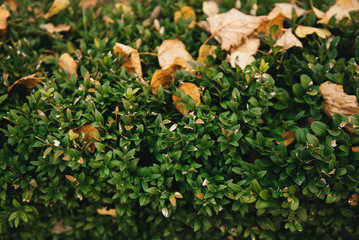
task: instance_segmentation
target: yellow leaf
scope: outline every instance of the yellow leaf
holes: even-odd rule
[[[65,175],[65,176],[69,181],[74,182],[76,181],[76,178],[70,175]]]
[[[61,11],[65,9],[66,9],[70,2],[69,0],[54,0],[54,1],[51,7],[48,12],[48,13],[45,14],[44,18],[47,19],[57,14]]]
[[[176,58],[180,58],[184,60],[186,62],[185,63],[184,70],[188,71],[192,69],[190,65],[186,63],[188,61],[194,62],[194,60],[191,55],[187,52],[186,48],[182,41],[174,39],[169,39],[171,40],[167,40],[163,41],[158,50],[158,57],[159,65],[163,68],[167,68],[173,64]]]
[[[32,74],[21,78],[14,83],[8,88],[8,92],[9,92],[17,85],[24,85],[26,88],[31,89],[33,88],[45,78],[43,77],[38,77],[38,75],[42,75],[42,73],[38,73]]]
[[[192,20],[190,24],[189,23],[188,28],[193,28],[195,26],[196,22],[196,17],[195,12],[192,8],[188,6],[185,6],[180,9],[180,10],[175,12],[174,17],[174,21],[177,22],[183,15],[184,19],[188,20],[192,18]]]
[[[352,152],[359,152],[359,146],[355,146],[351,148]]]
[[[196,124],[204,124],[204,121],[202,119],[198,119],[193,122]]]
[[[57,32],[55,33],[64,32],[68,32],[71,28],[71,26],[69,25],[60,24],[56,26],[55,26],[51,23],[46,23],[48,24],[44,24],[40,26],[40,28],[45,30],[50,33],[52,33]]]
[[[317,18],[321,19],[325,17],[325,13],[313,6],[312,5],[312,9],[315,14]]]
[[[128,131],[132,129],[133,127],[134,126],[125,125],[125,129]]]
[[[284,47],[279,51],[285,51],[293,47],[298,47],[302,48],[303,46],[302,44],[296,37],[292,32],[292,29],[290,28],[284,30],[284,34],[276,41],[273,47],[280,46]]]
[[[84,161],[82,157],[80,157],[80,158],[77,162],[80,164],[84,164]]]
[[[217,3],[213,1],[204,1],[202,7],[203,12],[208,16],[209,16],[209,17],[219,13],[219,7]]]
[[[230,11],[221,14],[217,14],[207,18],[209,31],[220,44],[221,42],[221,48],[228,51],[232,48],[238,47],[246,39],[258,28],[264,18],[260,17],[247,15],[235,9],[231,9]],[[206,24],[200,24],[202,25],[206,26]]]
[[[63,157],[62,160],[67,161],[69,161],[70,157],[71,156],[67,155]]]
[[[141,65],[140,58],[138,51],[126,45],[120,43],[116,43],[113,47],[113,53],[118,55],[123,58],[122,62],[122,66],[126,69],[128,73],[134,73],[138,75],[136,76],[142,76],[142,69]]]
[[[320,38],[326,38],[327,36],[331,36],[331,33],[326,29],[324,29],[299,25],[295,31],[295,34],[300,38],[304,38],[308,35],[316,33]]]
[[[169,198],[170,201],[173,206],[176,207],[176,200],[175,196],[171,195]]]
[[[329,8],[325,15],[321,17],[321,19],[316,23],[327,24],[328,24],[330,20],[334,15],[336,19],[338,21],[344,19],[342,18],[347,17],[351,20],[349,13],[349,12],[354,11],[358,11],[359,9],[359,1],[357,0],[337,0],[335,5]],[[351,22],[351,21],[348,21],[348,25]]]
[[[111,209],[107,210],[107,207],[104,207],[100,209],[97,209],[98,214],[102,215],[106,215],[110,216],[115,217],[117,216],[116,209]]]
[[[18,2],[17,4],[16,0],[6,0],[5,2],[5,6],[6,4],[12,11],[16,12],[18,7]]]
[[[58,66],[64,71],[68,73],[68,77],[69,77],[73,74],[75,74],[76,78],[78,77],[77,72],[78,65],[74,59],[67,53],[65,53],[61,55],[58,61]]]
[[[295,137],[294,132],[290,131],[287,131],[282,135],[283,141],[285,145],[286,146],[290,145],[295,139]],[[276,141],[277,145],[278,144],[280,143]]]
[[[210,45],[203,44],[199,49],[199,51],[197,61],[203,63],[204,59],[208,57],[209,56],[213,56],[213,58],[217,58],[216,57],[215,51],[217,47],[218,46]]]
[[[81,0],[81,3],[80,1],[79,6],[83,6],[85,10],[86,8],[86,10],[89,9],[92,5],[94,8],[97,4],[97,0]]]
[[[195,102],[195,105],[198,106],[201,101],[200,99],[200,95],[198,87],[195,84],[191,83],[181,83],[178,88],[178,90],[182,91],[187,95],[191,97]],[[174,103],[175,108],[182,114],[185,114],[189,112],[189,110],[187,109],[183,109],[181,103]],[[180,101],[181,101],[181,98],[177,96],[173,95],[172,98],[173,102]]]

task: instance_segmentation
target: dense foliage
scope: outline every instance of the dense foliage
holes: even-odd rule
[[[233,69],[225,60],[225,54],[218,46],[216,59],[209,57],[205,64],[193,63],[198,74],[194,75],[179,70],[174,74],[177,82],[191,82],[200,87],[202,102],[197,108],[190,97],[182,98],[190,113],[183,116],[173,107],[172,94],[179,94],[175,83],[169,90],[159,89],[157,96],[152,93],[151,88],[121,67],[121,59],[111,53],[113,45],[118,42],[135,47],[137,39],[142,38],[139,53],[154,52],[164,39],[180,39],[192,56],[197,56],[199,46],[210,36],[198,27],[189,30],[184,19],[174,24],[173,12],[187,4],[195,9],[199,20],[207,18],[201,13],[202,1],[133,1],[132,6],[134,14],[113,11],[113,3],[104,4],[101,11],[91,8],[85,11],[74,1],[70,8],[53,17],[51,22],[71,24],[72,32],[50,35],[38,27],[46,21],[42,18],[34,19],[34,9],[40,7],[45,13],[53,1],[19,1],[21,7],[9,17],[8,37],[0,43],[0,68],[2,73],[0,95],[0,206],[0,239],[225,239],[354,239],[359,237],[357,196],[359,171],[359,153],[351,150],[359,142],[359,138],[348,134],[341,124],[349,119],[336,113],[332,120],[321,111],[322,98],[318,91],[319,85],[326,81],[342,84],[347,94],[358,95],[359,75],[359,16],[352,14],[353,24],[331,21],[328,28],[335,37],[322,39],[312,34],[303,41],[304,49],[294,48],[281,53],[274,47],[272,37],[263,37],[261,51],[256,56],[257,61],[243,71],[238,67]],[[31,91],[19,86],[9,93],[6,89],[20,77],[43,71],[45,80]],[[63,52],[69,52],[79,63],[79,78],[58,71],[57,60]],[[76,138],[71,130],[90,123],[99,130],[92,153],[88,148],[90,144]],[[165,29],[163,34],[145,27],[141,24],[159,3],[162,7],[162,17],[158,20]],[[159,68],[156,57],[149,54],[141,54],[145,82],[149,82],[155,70]],[[295,29],[298,24],[316,26],[315,13],[309,12],[302,17],[286,21],[287,27]],[[258,1],[257,14],[267,14],[276,1]],[[295,141],[287,147],[282,137],[289,130],[295,133]],[[334,1],[312,1],[315,6],[325,12]],[[96,210],[105,207],[116,210],[116,217],[101,215]],[[234,8],[234,1],[222,1],[221,12]],[[249,12],[254,1],[242,1],[242,11]],[[58,235],[53,227],[60,222],[66,231]],[[102,19],[106,14],[116,21],[106,25]],[[303,6],[309,8],[309,0]]]

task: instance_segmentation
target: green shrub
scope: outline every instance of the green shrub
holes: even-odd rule
[[[216,60],[209,56],[205,65],[192,63],[199,74],[193,75],[180,70],[174,74],[178,82],[191,82],[200,87],[202,103],[196,108],[192,98],[182,98],[190,113],[183,116],[174,108],[171,96],[179,90],[174,83],[169,90],[158,89],[158,96],[152,94],[151,89],[121,67],[121,59],[109,53],[116,41],[133,46],[136,39],[142,38],[141,52],[152,52],[164,39],[175,38],[182,40],[191,54],[195,57],[199,47],[209,36],[197,27],[188,30],[184,22],[172,23],[173,11],[180,5],[165,1],[153,1],[148,4],[133,3],[134,15],[126,14],[109,27],[102,23],[102,18],[106,13],[113,17],[112,4],[104,6],[99,16],[94,18],[96,9],[81,12],[76,1],[69,10],[54,17],[54,23],[70,23],[74,32],[51,36],[38,30],[44,19],[39,19],[27,26],[26,18],[32,14],[24,8],[13,14],[9,22],[9,37],[0,46],[0,68],[10,76],[0,78],[5,88],[1,89],[0,138],[2,142],[0,153],[0,225],[1,239],[221,239],[231,236],[238,239],[352,239],[359,237],[357,200],[359,168],[359,153],[351,150],[359,141],[359,137],[351,136],[340,126],[348,118],[337,113],[332,120],[320,111],[322,99],[318,91],[319,85],[327,80],[342,84],[348,94],[358,94],[358,65],[359,58],[358,15],[353,15],[353,24],[349,26],[344,23],[330,25],[330,30],[337,33],[327,48],[327,40],[312,35],[305,40],[304,49],[293,49],[268,55],[257,53],[257,61],[243,71],[238,67],[233,69],[224,60],[226,55],[218,47]],[[59,54],[66,52],[77,55],[72,49],[81,49],[82,57],[78,62],[80,70],[79,78],[60,73],[56,64]],[[7,87],[21,77],[36,71],[44,72],[45,80],[33,90],[17,89],[7,94]],[[160,21],[166,28],[165,35],[145,30],[141,24],[157,3],[163,6],[163,17]],[[146,82],[159,66],[152,55],[141,56]],[[73,129],[89,124],[98,130],[91,142],[78,138]],[[259,11],[267,14],[273,1],[259,1]],[[287,131],[294,132],[294,142],[287,147],[282,136]],[[96,211],[105,207],[116,210],[115,217],[100,214]],[[314,26],[311,13],[296,20]],[[50,2],[41,3],[24,1],[33,7],[38,6],[48,9]],[[266,37],[263,52],[273,47],[274,41]],[[331,6],[332,1],[313,1],[319,7]],[[348,42],[355,43],[355,51],[343,52]],[[233,1],[223,1],[222,10],[233,8]],[[188,1],[200,13],[201,2]],[[56,50],[55,55],[45,55],[48,49]],[[243,4],[243,9],[249,11],[248,4]],[[84,13],[78,22],[78,12]],[[17,49],[26,55],[16,55]],[[359,122],[359,114],[353,120]]]

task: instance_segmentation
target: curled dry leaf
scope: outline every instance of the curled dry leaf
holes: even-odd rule
[[[62,222],[64,221],[62,220],[55,222],[55,226],[51,229],[51,233],[56,234],[63,234],[61,233],[67,232],[73,229],[72,228],[72,227],[68,225],[67,226],[63,226]]]
[[[166,68],[173,64],[176,58],[180,58],[187,62],[188,60],[189,61],[193,62],[194,60],[190,54],[187,51],[182,41],[174,39],[169,39],[171,40],[167,40],[163,41],[158,50],[158,58],[159,64],[162,68]],[[184,70],[188,71],[193,69],[192,68],[188,63],[186,63],[184,67]]]
[[[42,75],[42,73],[38,72],[39,73],[32,74],[21,78],[14,83],[8,88],[8,92],[9,92],[17,85],[24,85],[26,88],[31,89],[33,88],[45,78],[43,77],[38,77]]]
[[[192,8],[188,6],[185,6],[180,9],[180,10],[175,12],[174,15],[174,21],[177,22],[181,17],[182,16],[187,20],[192,19],[191,23],[188,26],[188,28],[193,28],[195,26],[196,22],[196,16],[195,12]]]
[[[71,28],[71,26],[70,25],[60,24],[56,26],[55,26],[51,23],[46,23],[48,24],[44,24],[39,27],[44,30],[45,30],[50,33],[54,33],[65,32],[69,31]]]
[[[276,7],[278,8],[275,8],[264,18],[262,23],[260,25],[257,30],[258,33],[264,33],[265,35],[269,35],[270,31],[270,28],[275,25],[279,26],[278,27],[277,31],[272,35],[272,38],[275,39],[282,33],[283,23],[285,19],[285,17],[282,13],[280,8]]]
[[[74,59],[67,53],[65,53],[61,55],[58,61],[58,66],[64,71],[68,73],[68,77],[69,77],[73,74],[75,74],[76,78],[78,77],[77,72],[78,65]]]
[[[139,55],[138,51],[126,45],[120,43],[116,43],[113,47],[113,54],[117,54],[123,58],[122,65],[127,71],[129,73],[134,73],[138,75],[136,76],[142,76],[142,69]]]
[[[273,47],[279,46],[284,47],[279,51],[285,51],[293,47],[298,47],[302,48],[303,46],[302,44],[296,36],[292,33],[292,29],[290,28],[288,29],[284,29],[284,33],[275,43]]]
[[[171,85],[170,83],[171,81],[175,82],[175,78],[171,75],[177,71],[177,69],[186,67],[186,63],[187,64],[184,60],[180,58],[176,58],[172,64],[167,68],[159,69],[161,70],[156,70],[151,80],[151,90],[153,94],[157,95],[157,90],[161,84],[163,89],[169,89]]]
[[[233,68],[237,67],[235,66],[238,65],[243,71],[245,67],[255,61],[255,58],[251,55],[246,52],[239,51],[235,51],[237,52],[232,53],[230,57],[230,63]]]
[[[204,1],[202,7],[203,12],[208,16],[209,16],[209,17],[219,13],[219,7],[217,3],[213,1]]]
[[[209,56],[213,56],[213,58],[216,58],[215,49],[216,51],[217,46],[213,45],[209,45],[203,44],[199,49],[199,51],[197,61],[203,63],[204,59],[208,57]]]
[[[209,31],[220,44],[221,42],[221,48],[227,51],[242,44],[243,40],[244,40],[249,36],[258,28],[262,21],[264,17],[260,17],[247,15],[235,9],[232,9],[226,13],[218,14],[207,18],[209,25]]]
[[[277,3],[276,5],[275,3],[275,8],[277,8],[279,12],[280,12],[288,19],[292,19],[293,17],[292,13],[294,8],[296,14],[298,17],[303,15],[306,11],[305,9],[300,8],[294,4],[290,3]]]
[[[110,216],[115,217],[117,216],[116,209],[108,209],[107,211],[107,207],[104,207],[100,209],[97,209],[98,214],[102,215],[106,215]]]
[[[6,36],[8,23],[7,25],[7,19],[10,15],[10,13],[7,9],[0,7],[0,37],[5,38]]]
[[[326,81],[319,86],[319,91],[322,96],[324,100],[322,104],[322,110],[331,118],[333,118],[335,112],[336,113],[348,116],[349,122],[344,126],[352,135],[356,134],[353,127],[351,123],[351,117],[354,113],[359,114],[359,109],[356,96],[354,95],[348,95],[345,93],[342,85],[336,84]]]
[[[198,106],[201,101],[200,98],[199,88],[194,84],[192,83],[181,83],[178,88],[179,90],[184,92],[185,94],[189,96],[195,101],[195,105]],[[174,103],[175,108],[182,114],[185,114],[189,112],[188,108],[184,110],[181,103]],[[180,101],[181,101],[181,98],[177,96],[173,95],[172,98],[173,102]]]
[[[295,34],[300,38],[304,38],[308,35],[316,33],[320,38],[326,38],[327,36],[331,36],[331,33],[326,29],[324,29],[299,25],[295,31]]]
[[[69,0],[54,0],[54,1],[51,7],[47,13],[45,14],[44,18],[47,19],[57,14],[61,11],[67,8],[70,2]]]
[[[336,0],[336,4],[330,7],[326,13],[320,17],[321,19],[316,23],[327,24],[328,24],[330,20],[333,16],[335,17],[337,21],[339,21],[346,17],[350,19],[351,19],[349,13],[349,12],[354,11],[359,11],[359,1],[357,0]],[[348,24],[351,22],[349,20]]]
[[[82,141],[85,136],[85,142],[86,144],[98,139],[98,136],[95,134],[99,134],[99,131],[94,127],[91,124],[85,125],[71,130],[76,134],[78,134],[79,141]],[[88,148],[88,150],[92,153],[96,152],[95,151],[95,147],[94,144],[91,144]]]

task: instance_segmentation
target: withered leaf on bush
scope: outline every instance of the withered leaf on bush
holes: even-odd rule
[[[298,47],[302,48],[303,46],[302,44],[296,36],[292,33],[292,29],[290,28],[288,29],[284,29],[284,34],[277,40],[273,46],[274,47],[279,46],[284,47],[279,51],[285,51],[293,47]]]
[[[47,19],[57,14],[61,11],[67,8],[70,2],[69,0],[54,0],[54,1],[51,7],[47,13],[45,14],[44,18]]]
[[[216,51],[217,47],[218,46],[212,45],[203,44],[199,49],[199,51],[197,61],[203,63],[204,59],[208,57],[209,56],[213,56],[213,58],[216,58],[215,49]]]
[[[67,53],[63,53],[60,57],[58,61],[58,66],[64,71],[68,73],[68,77],[69,77],[73,74],[75,74],[76,78],[78,77],[77,72],[78,65],[74,59]]]
[[[106,215],[110,216],[115,217],[117,216],[116,209],[108,209],[107,211],[107,207],[104,207],[100,209],[97,209],[98,214],[102,215]]]
[[[326,29],[312,27],[300,25],[296,28],[295,33],[299,38],[304,38],[308,35],[316,33],[320,38],[326,38],[327,36],[331,36],[331,33]]]
[[[174,39],[171,39],[163,41],[158,50],[158,58],[159,64],[162,68],[166,68],[173,64],[176,58],[180,58],[186,61],[194,61],[193,57],[188,53],[185,46],[182,41]],[[192,69],[190,65],[186,63],[183,69],[188,71]]]
[[[98,140],[98,136],[95,134],[99,134],[99,131],[94,127],[91,124],[85,125],[71,130],[76,134],[78,134],[79,141],[82,141],[85,136],[85,142],[86,144],[91,142],[94,140]],[[89,145],[88,150],[92,153],[96,152],[95,151],[95,147],[93,143]]]
[[[10,15],[10,13],[7,9],[0,7],[0,37],[5,38],[6,36],[8,23],[7,25],[7,19]]]
[[[187,95],[191,97],[194,101],[196,106],[197,106],[201,103],[199,89],[195,84],[191,83],[181,83],[178,88],[179,90],[184,92]],[[185,114],[189,112],[189,110],[187,109],[183,109],[182,104],[180,103],[176,103],[176,101],[181,101],[181,98],[175,95],[173,95],[172,98],[175,107],[181,114]]]
[[[40,28],[45,30],[50,33],[54,33],[65,32],[69,31],[71,28],[71,26],[70,25],[60,24],[55,26],[55,25],[51,23],[46,23],[48,24],[44,24],[40,26]]]
[[[189,23],[188,28],[193,28],[195,26],[196,22],[196,16],[195,12],[192,8],[188,6],[185,6],[180,9],[180,10],[175,12],[174,15],[174,21],[177,22],[183,15],[184,19],[188,20],[192,18],[192,20],[190,24]]]
[[[271,27],[277,24],[278,28],[274,34],[272,35],[272,39],[275,39],[282,33],[283,23],[285,19],[285,17],[282,13],[280,9],[281,8],[275,8],[267,15],[269,16],[264,17],[262,22],[259,26],[257,30],[258,33],[264,33],[265,35],[269,35]]]
[[[319,88],[319,92],[322,96],[324,100],[322,104],[322,110],[331,118],[333,118],[335,112],[336,113],[348,116],[349,122],[344,127],[352,134],[356,134],[353,127],[351,123],[351,118],[354,113],[359,114],[359,109],[357,99],[355,95],[348,95],[345,93],[342,85],[337,84],[327,81],[322,83]]]
[[[157,70],[155,72],[151,79],[151,90],[153,94],[157,95],[157,90],[161,84],[163,89],[169,89],[171,84],[170,83],[171,81],[175,82],[175,78],[171,75],[176,72],[177,69],[182,68],[186,66],[186,62],[182,59],[180,58],[176,58],[172,64],[169,67]]]
[[[24,85],[26,88],[31,89],[33,88],[44,79],[46,78],[40,76],[42,76],[42,73],[38,72],[39,73],[32,74],[21,78],[15,82],[8,88],[8,92],[9,92],[17,85]]]
[[[231,10],[225,13],[214,15],[206,19],[208,20],[209,26],[209,31],[220,44],[221,42],[221,48],[227,51],[231,50],[230,49],[238,46],[259,27],[264,17],[259,17],[255,16],[247,15],[235,9],[231,9]]]
[[[317,14],[317,16],[322,18],[316,23],[327,24],[328,24],[330,19],[334,16],[335,16],[336,20],[339,21],[343,19],[345,17],[349,18],[349,20],[351,20],[349,13],[349,12],[354,11],[359,11],[359,1],[357,0],[336,0],[336,4],[330,7],[327,12],[323,15],[319,16]],[[347,21],[349,23],[352,21]]]
[[[142,76],[142,69],[139,54],[137,50],[133,48],[123,44],[119,43],[115,43],[113,47],[113,54],[117,54],[121,57],[123,57],[122,66],[126,69],[128,73],[134,73],[138,75],[136,76]]]
[[[208,16],[209,16],[209,17],[219,13],[219,8],[218,4],[214,1],[204,1],[202,7],[203,12]]]

